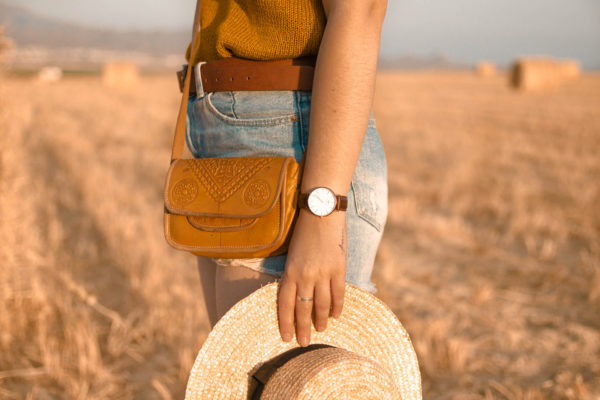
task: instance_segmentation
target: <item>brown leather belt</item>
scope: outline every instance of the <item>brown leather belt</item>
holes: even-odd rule
[[[231,57],[195,65],[191,76],[190,95],[196,95],[196,77],[200,75],[202,83],[202,90],[206,92],[227,91],[254,91],[277,90],[288,90],[311,91],[315,64],[317,56],[309,56],[300,58],[264,61],[258,61]],[[182,71],[178,71],[180,90],[183,91],[183,82],[186,65]]]

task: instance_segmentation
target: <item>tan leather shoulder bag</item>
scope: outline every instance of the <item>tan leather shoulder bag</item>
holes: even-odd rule
[[[186,117],[192,68],[187,68],[181,102],[174,137],[170,167],[167,174],[164,196],[165,205],[164,226],[166,240],[173,247],[202,256],[218,258],[259,258],[286,253],[297,211],[297,202],[299,186],[300,166],[293,157],[262,157],[182,159],[186,126]],[[196,49],[195,42],[200,23],[200,0],[196,6],[191,48]]]

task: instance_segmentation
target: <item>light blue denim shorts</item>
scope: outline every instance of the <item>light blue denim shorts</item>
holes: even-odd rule
[[[207,92],[200,96],[191,96],[188,105],[187,144],[192,154],[197,158],[214,157],[230,157],[267,155],[280,156],[294,156],[299,162],[308,142],[311,95],[310,91],[226,91],[222,92]],[[346,281],[374,294],[376,289],[371,279],[375,257],[382,235],[387,215],[387,174],[385,153],[371,114],[365,138],[348,194],[347,225],[348,246],[347,251]],[[256,259],[212,259],[220,266],[244,266],[263,273],[279,276],[283,274],[286,259],[285,255]]]

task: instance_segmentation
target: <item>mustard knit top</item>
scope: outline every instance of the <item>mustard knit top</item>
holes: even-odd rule
[[[232,56],[257,60],[269,60],[300,57],[317,54],[325,25],[326,19],[321,0],[202,0],[200,13],[201,25],[200,37],[196,39],[197,47],[192,65],[200,61],[211,61]],[[190,42],[186,52],[186,60],[190,61]]]

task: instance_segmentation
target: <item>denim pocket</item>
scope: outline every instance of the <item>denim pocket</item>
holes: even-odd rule
[[[239,126],[270,126],[291,123],[299,120],[294,91],[225,91],[223,92],[211,92],[206,95],[204,99],[207,105],[207,109],[215,116],[221,120],[229,124]]]
[[[264,155],[281,156],[293,156],[300,160],[302,153],[300,130],[300,109],[297,104],[296,95],[293,91],[249,92],[209,92],[200,97],[191,97],[188,105],[189,129],[188,136],[188,147],[196,158],[217,157],[243,157]]]
[[[383,147],[375,126],[374,120],[372,118],[369,123],[359,158],[351,183],[354,194],[354,198],[357,214],[361,218],[368,222],[379,231],[383,229],[387,217],[388,207],[387,167]]]

